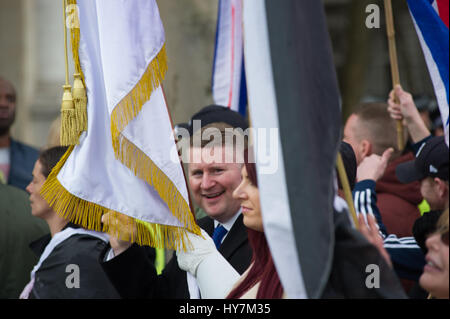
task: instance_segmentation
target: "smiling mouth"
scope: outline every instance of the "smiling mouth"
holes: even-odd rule
[[[0,118],[8,118],[9,116],[9,110],[8,108],[0,107]]]
[[[242,212],[244,213],[252,210],[252,209],[245,206],[241,206]]]
[[[427,264],[426,262],[426,268],[440,271],[441,270],[440,268],[431,258],[427,257],[426,260]]]
[[[208,194],[202,194],[202,196],[208,199],[212,199],[216,198],[225,193],[225,191],[222,191],[220,192]]]

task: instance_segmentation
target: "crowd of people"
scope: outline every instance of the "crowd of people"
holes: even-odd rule
[[[85,229],[59,216],[39,193],[43,183],[68,148],[57,146],[38,151],[10,138],[10,128],[14,121],[16,93],[10,82],[0,77],[0,228],[0,298],[150,298],[185,299],[210,298],[253,299],[288,298],[281,283],[264,231],[257,177],[257,167],[252,160],[252,146],[244,135],[244,145],[233,144],[234,138],[226,138],[230,128],[245,131],[249,126],[246,118],[226,107],[211,105],[203,108],[190,119],[202,123],[196,132],[189,124],[181,125],[189,130],[188,142],[184,138],[178,143],[188,143],[189,154],[199,160],[187,163],[187,179],[191,196],[204,215],[196,221],[202,230],[202,236],[189,234],[193,249],[174,252],[161,273],[156,270],[154,249],[121,240],[114,236]],[[448,245],[449,175],[449,150],[443,137],[433,136],[421,116],[411,95],[398,86],[391,93],[386,103],[364,103],[346,120],[340,149],[349,181],[358,218],[357,231],[349,214],[332,211],[335,227],[335,244],[332,267],[322,298],[449,298],[449,249]],[[364,281],[367,274],[355,268],[343,269],[362,261],[381,265],[381,285],[379,289],[369,289]],[[403,152],[397,149],[396,121],[403,121],[407,143]],[[223,137],[219,142],[203,138],[205,130],[217,129]],[[106,213],[102,219],[103,224],[122,223]],[[224,157],[230,153],[242,157],[243,161],[229,161]],[[192,143],[197,135],[201,137],[201,145]],[[222,154],[210,162],[211,154]],[[343,196],[340,185],[338,195]]]

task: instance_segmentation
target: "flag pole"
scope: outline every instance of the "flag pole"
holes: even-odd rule
[[[356,212],[354,205],[352,194],[349,183],[347,175],[345,169],[341,153],[339,152],[338,151],[336,163],[340,180],[343,187],[345,199],[349,208],[351,216],[354,222],[356,229],[359,229],[359,225]]]
[[[400,84],[398,61],[396,45],[395,38],[395,32],[393,15],[392,4],[391,0],[384,0],[388,41],[392,80],[393,88]],[[403,125],[401,120],[396,120],[397,128],[397,143],[399,151],[403,151],[404,147],[403,132]],[[398,98],[394,97],[396,103],[398,103]]]

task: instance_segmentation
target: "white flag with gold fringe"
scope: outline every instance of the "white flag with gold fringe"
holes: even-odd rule
[[[74,14],[78,14],[79,38],[72,37],[72,46],[79,49],[74,54],[75,65],[79,63],[87,94],[87,130],[80,135],[79,144],[71,147],[52,172],[44,186],[42,194],[58,214],[89,229],[108,231],[102,228],[101,216],[109,211],[128,216],[130,221],[136,225],[137,232],[130,238],[123,239],[155,247],[178,248],[186,246],[185,231],[200,233],[191,211],[187,186],[180,162],[170,157],[171,150],[175,148],[171,122],[161,84],[166,71],[165,34],[155,0],[114,1],[108,0],[77,0]],[[116,230],[120,238],[122,229]]]

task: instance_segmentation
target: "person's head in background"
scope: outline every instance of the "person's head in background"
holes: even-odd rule
[[[440,216],[437,226],[437,231],[428,237],[425,243],[428,250],[426,257],[427,264],[424,268],[424,271],[419,280],[420,285],[433,296],[432,297],[440,299],[449,299],[449,211],[448,209]]]
[[[421,147],[416,155],[416,159],[405,163],[399,164],[396,168],[396,175],[400,182],[405,183],[409,183],[415,181],[420,181],[420,190],[423,197],[430,206],[431,210],[445,210],[449,204],[449,149],[445,143],[445,139],[442,137],[434,137],[429,140]]]
[[[14,86],[8,81],[0,76],[0,137],[9,136],[11,126],[13,125],[15,119],[16,109],[16,92]]]
[[[386,149],[391,148],[395,150],[391,157],[392,161],[402,154],[397,149],[397,135],[396,122],[390,116],[387,110],[388,105],[384,103],[365,103],[358,106],[354,113],[349,116],[344,127],[344,141],[351,145],[355,153],[357,164],[358,166],[364,158],[373,154],[381,156]],[[407,133],[405,129],[405,142]]]
[[[240,202],[233,198],[232,194],[241,181],[241,169],[243,165],[243,152],[247,145],[247,137],[243,132],[248,126],[244,118],[238,113],[219,106],[209,106],[204,108],[192,117],[190,125],[190,139],[182,138],[181,143],[189,143],[188,154],[188,166],[189,186],[195,202],[205,211],[208,216],[222,223],[228,222],[239,210]],[[195,130],[196,124],[200,128]],[[186,157],[183,150],[182,157]],[[224,122],[216,122],[220,120]],[[199,123],[193,121],[201,121]]]
[[[244,154],[245,164],[242,168],[242,181],[233,193],[233,197],[241,202],[243,221],[248,230],[248,236],[251,247],[252,245],[253,254],[250,271],[241,284],[231,291],[227,298],[233,299],[239,298],[256,284],[260,283],[256,298],[258,299],[263,298],[281,298],[283,294],[283,289],[273,262],[272,256],[264,233],[263,220],[258,188],[256,166],[252,156],[247,149]]]
[[[419,113],[422,119],[426,126],[429,130],[435,136],[444,136],[444,130],[441,116],[437,101],[424,94],[414,95],[413,99]]]
[[[61,145],[60,141],[61,121],[61,116],[59,115],[58,117],[54,119],[50,126],[50,127],[47,139],[47,147],[49,148]]]
[[[67,222],[57,215],[40,193],[43,186],[51,171],[56,165],[67,150],[67,147],[57,146],[59,147],[53,147],[43,151],[36,162],[33,171],[33,178],[29,185],[25,188],[30,195],[31,212],[33,216],[43,219],[48,222],[53,235],[53,230],[58,228],[58,227],[67,223]]]

